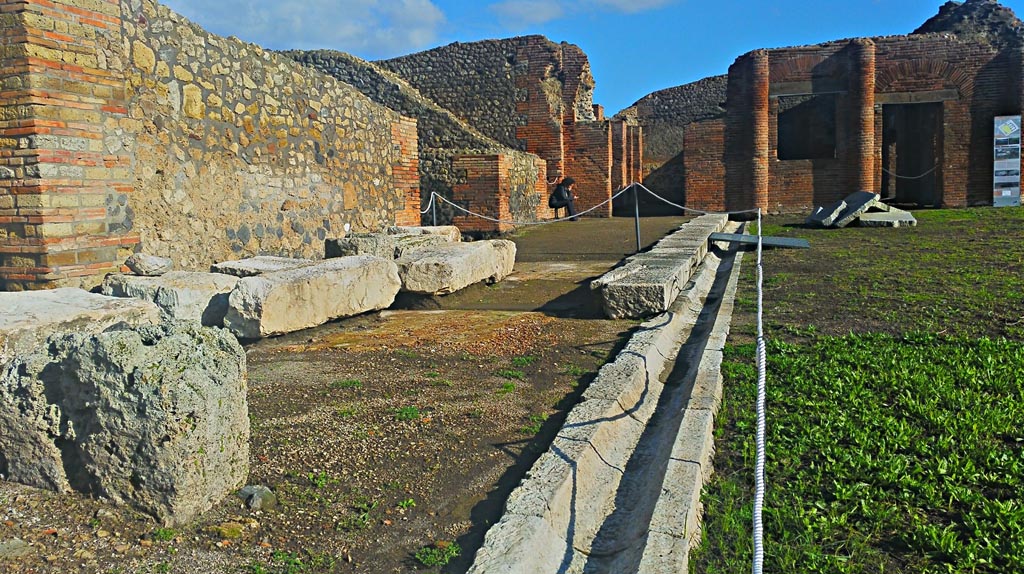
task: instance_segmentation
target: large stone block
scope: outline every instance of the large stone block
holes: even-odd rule
[[[388,235],[440,235],[445,237],[451,242],[461,242],[461,232],[458,227],[454,226],[393,226],[386,229]]]
[[[0,372],[0,472],[13,481],[59,491],[77,490],[137,508],[170,525],[188,522],[243,484],[248,472],[249,431],[245,352],[227,331],[202,327],[194,323],[181,322],[133,329],[115,329],[91,335],[69,333],[52,335],[46,346],[19,357]]]
[[[361,255],[370,255],[387,259],[396,259],[401,257],[406,253],[419,248],[446,244],[454,242],[449,234],[437,233],[424,233],[416,232],[403,234],[381,234],[377,233],[352,235],[341,239],[326,239],[325,244],[325,258],[331,258]],[[405,228],[388,228],[392,229],[407,229]]]
[[[439,295],[449,294],[481,281],[498,282],[512,272],[515,260],[516,247],[513,242],[506,240],[487,240],[468,243],[447,243],[408,251],[397,261],[403,290],[408,292]]]
[[[154,302],[160,309],[163,320],[186,320],[199,322],[205,326],[222,326],[228,307],[228,297],[239,277],[216,273],[208,273],[177,271],[156,277],[146,277],[118,274],[107,275],[101,286],[102,294],[119,297],[131,297]]]
[[[292,269],[314,263],[312,259],[292,258],[269,256],[257,256],[243,259],[218,263],[211,266],[211,272],[232,275],[238,277],[246,277]]]
[[[396,264],[391,259],[362,255],[336,258],[294,269],[240,279],[229,297],[229,308],[224,324],[241,338],[255,338],[296,331],[316,326],[338,318],[385,308],[391,305],[401,285]]]
[[[19,354],[28,353],[40,345],[51,335],[58,332],[72,332],[88,334],[98,333],[114,325],[122,323],[132,326],[153,325],[160,322],[159,310],[153,303],[141,300],[116,298],[92,293],[76,288],[64,288],[44,291],[0,292],[0,368]]]
[[[844,198],[846,206],[834,219],[831,225],[833,227],[840,228],[845,227],[856,220],[873,206],[880,203],[880,195],[875,193],[864,191],[858,191]]]

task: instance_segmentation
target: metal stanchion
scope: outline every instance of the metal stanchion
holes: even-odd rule
[[[431,203],[433,223],[433,226],[437,226],[436,202],[432,194],[431,199]]]
[[[637,252],[641,251],[640,223],[639,214],[639,202],[638,195],[639,191],[634,182],[631,186],[633,190],[635,213],[635,228],[636,238]]]

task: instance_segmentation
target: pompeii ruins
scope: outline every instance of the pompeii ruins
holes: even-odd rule
[[[511,274],[516,246],[503,238],[464,242],[463,235],[487,236],[510,230],[511,225],[473,218],[441,203],[436,224],[423,210],[434,193],[469,210],[502,220],[533,221],[554,217],[546,202],[550,181],[570,173],[578,182],[581,209],[599,205],[634,180],[687,207],[709,210],[760,209],[819,214],[821,227],[843,218],[850,198],[860,198],[854,222],[904,218],[888,204],[949,207],[992,205],[992,119],[1024,108],[1022,22],[994,0],[952,2],[910,35],[843,40],[812,46],[759,50],[739,56],[726,74],[654,93],[609,118],[593,99],[594,78],[581,48],[537,36],[454,44],[386,61],[368,62],[336,51],[278,52],[211,34],[151,0],[26,0],[0,9],[3,98],[0,119],[0,476],[57,491],[79,490],[136,507],[169,524],[186,522],[246,483],[249,438],[244,352],[238,341],[309,328],[340,317],[389,307],[399,292],[444,294]],[[688,238],[679,238],[633,263],[668,278],[697,264],[673,259]],[[642,312],[606,299],[610,317]],[[661,290],[656,311],[665,309],[679,292]],[[148,414],[130,421],[109,414],[130,409]],[[612,293],[621,288],[609,277],[594,287]],[[609,218],[616,207],[610,203],[588,215]],[[685,249],[703,254],[707,234]],[[921,172],[928,176],[907,181],[889,174]],[[720,231],[725,219],[701,224]]]

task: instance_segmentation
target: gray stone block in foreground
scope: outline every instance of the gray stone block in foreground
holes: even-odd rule
[[[296,331],[320,325],[334,319],[385,308],[391,305],[401,285],[396,264],[392,260],[364,255],[330,259],[303,267],[240,279],[229,297],[229,309],[225,318],[225,326],[241,338],[256,338]]]
[[[461,232],[458,227],[454,226],[393,226],[386,229],[388,235],[439,235],[443,236],[450,242],[461,242]]]
[[[198,322],[206,326],[221,326],[228,307],[228,297],[238,280],[238,277],[217,273],[175,271],[156,277],[144,277],[132,275],[116,274],[109,275],[104,279],[101,288],[103,294],[118,297],[131,297],[154,302],[160,309],[163,320],[185,320]]]
[[[271,256],[256,256],[243,259],[218,263],[211,266],[211,272],[225,274],[240,277],[246,277],[259,275],[267,273],[292,269],[313,263],[314,261],[309,259],[291,258]]]
[[[194,323],[183,322],[85,335],[70,333],[53,335],[45,346],[18,358],[0,372],[0,456],[9,480],[58,491],[76,490],[136,508],[169,525],[187,523],[242,485],[247,475],[249,428],[244,350],[227,331],[202,327]]]
[[[498,282],[512,272],[515,260],[516,248],[513,242],[506,240],[487,240],[468,243],[448,243],[409,250],[397,261],[403,291],[425,294],[440,295],[449,294],[481,281]]]
[[[51,335],[58,332],[98,333],[118,323],[134,326],[157,324],[160,320],[159,310],[153,303],[135,299],[123,299],[96,294],[75,288],[63,288],[51,290],[20,292],[0,292],[0,369],[17,355],[30,352],[43,343]]]

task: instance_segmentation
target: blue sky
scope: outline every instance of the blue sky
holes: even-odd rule
[[[611,115],[649,93],[725,72],[736,57],[753,49],[810,44],[842,38],[907,34],[937,12],[945,0],[503,0],[499,1],[406,0],[163,0],[164,4],[215,33],[234,36],[273,49],[337,49],[370,60],[389,58],[451,43],[536,34],[578,45],[588,54],[596,83],[595,99]],[[1024,0],[1003,0],[1003,5],[1024,17]]]

